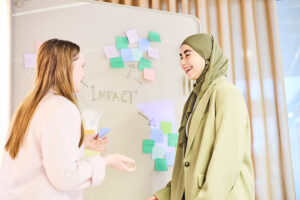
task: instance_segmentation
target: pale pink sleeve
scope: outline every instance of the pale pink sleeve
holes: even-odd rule
[[[106,165],[103,158],[97,155],[90,158],[83,157],[82,149],[78,147],[81,133],[80,125],[81,121],[80,115],[77,107],[70,102],[60,103],[60,105],[56,105],[56,107],[50,110],[44,120],[47,120],[39,125],[36,131],[41,131],[41,147],[43,163],[45,170],[45,172],[50,182],[56,189],[66,191],[81,189],[93,185],[101,184],[105,176],[105,169]]]

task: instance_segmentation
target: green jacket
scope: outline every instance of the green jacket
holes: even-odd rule
[[[197,99],[194,110],[192,113],[187,140],[185,134],[180,134],[179,136],[175,161],[172,178],[165,188],[159,191],[155,194],[159,200],[181,200],[184,192],[186,200],[253,200],[255,197],[255,189],[253,167],[251,157],[251,136],[250,125],[247,108],[243,97],[236,87],[227,81],[224,77],[220,77],[211,83],[201,99]],[[179,130],[183,128],[186,126],[182,126]]]

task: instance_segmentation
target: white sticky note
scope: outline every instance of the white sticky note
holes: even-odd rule
[[[25,68],[36,68],[37,62],[37,58],[36,54],[29,53],[25,53],[27,54],[24,54],[24,60]]]
[[[120,53],[119,52],[113,44],[112,46],[108,46],[104,47],[104,49],[105,55],[107,59],[118,57],[120,57]]]
[[[139,41],[139,39],[138,35],[136,31],[136,29],[133,29],[126,31],[126,34],[130,43],[134,43]]]
[[[149,57],[154,58],[154,59],[159,60],[160,56],[159,55],[159,50],[154,48],[149,47],[148,49],[148,53]]]

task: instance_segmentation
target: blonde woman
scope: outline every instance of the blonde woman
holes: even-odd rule
[[[52,39],[43,43],[38,53],[36,78],[34,88],[18,107],[14,115],[10,128],[0,173],[0,200],[16,199],[45,200],[74,200],[81,199],[81,189],[91,186],[100,184],[104,178],[106,165],[120,171],[131,172],[135,170],[135,161],[122,155],[117,154],[101,157],[97,155],[89,158],[84,157],[83,153],[84,133],[75,93],[80,91],[80,85],[81,81],[85,76],[83,70],[85,63],[83,55],[80,51],[79,46],[71,42],[56,39]],[[104,142],[91,141],[90,138],[86,142],[90,148],[103,150]]]

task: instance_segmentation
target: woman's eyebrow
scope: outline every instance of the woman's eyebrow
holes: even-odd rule
[[[184,54],[191,52],[191,50],[186,50],[185,49]],[[180,57],[182,56],[181,52],[180,55],[179,53]]]

